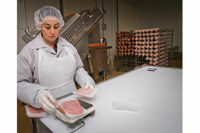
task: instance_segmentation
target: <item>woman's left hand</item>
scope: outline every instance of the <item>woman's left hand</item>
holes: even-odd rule
[[[87,89],[88,88],[94,88],[90,82],[86,82],[83,87],[83,88]]]

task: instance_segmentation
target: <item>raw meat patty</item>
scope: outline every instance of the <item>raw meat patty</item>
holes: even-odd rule
[[[80,95],[83,94],[91,94],[94,90],[95,89],[88,88],[86,89],[83,88],[76,90],[76,93]]]
[[[37,114],[45,112],[43,109],[39,108],[35,108],[31,106],[28,106],[29,113],[30,112],[34,114]]]
[[[66,101],[62,103],[59,107],[59,110],[64,114],[66,114],[67,111],[69,114],[75,115],[79,115],[83,113],[84,111],[83,107],[81,106],[78,100],[69,100],[71,101]]]

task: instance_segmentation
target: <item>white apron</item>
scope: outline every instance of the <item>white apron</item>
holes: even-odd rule
[[[48,55],[44,50],[40,49],[39,48],[39,53],[38,72],[40,85],[47,86],[51,94],[56,98],[57,98],[70,93],[76,90],[76,88],[74,80],[74,76],[76,68],[76,63],[75,58],[72,53],[72,51],[70,48],[66,47],[62,50],[66,50],[68,54],[68,55],[63,57],[57,58],[48,56]]]

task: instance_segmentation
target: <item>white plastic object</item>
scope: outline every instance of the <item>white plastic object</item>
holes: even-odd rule
[[[57,117],[58,118],[65,122],[70,123],[74,123],[79,120],[83,118],[85,116],[93,112],[94,112],[95,109],[93,105],[91,108],[85,109],[87,111],[81,114],[83,115],[80,115],[76,118],[71,119],[59,111],[59,109],[56,109],[55,113],[54,113]],[[58,102],[58,106],[59,105],[64,102],[67,101],[73,100],[77,100],[78,99],[74,96],[76,95],[72,95],[68,97],[66,97],[64,98],[59,100]]]
[[[125,110],[137,112],[139,109],[139,105],[137,104],[132,100],[116,100],[112,102],[112,107],[116,110]]]

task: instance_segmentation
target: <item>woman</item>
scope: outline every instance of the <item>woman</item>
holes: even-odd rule
[[[93,87],[96,83],[94,81],[83,68],[83,64],[79,55],[75,47],[63,38],[59,36],[60,29],[65,24],[59,10],[53,7],[49,6],[45,6],[35,12],[35,21],[37,29],[41,30],[41,33],[34,39],[30,42],[22,49],[17,58],[18,58],[18,84],[17,82],[18,88],[17,94],[19,100],[34,107],[38,108],[42,108],[46,111],[50,113],[55,113],[59,117],[63,117],[63,116],[55,112],[56,108],[53,104],[55,102],[55,98],[57,98],[70,93],[76,90],[75,81],[83,88]]]

